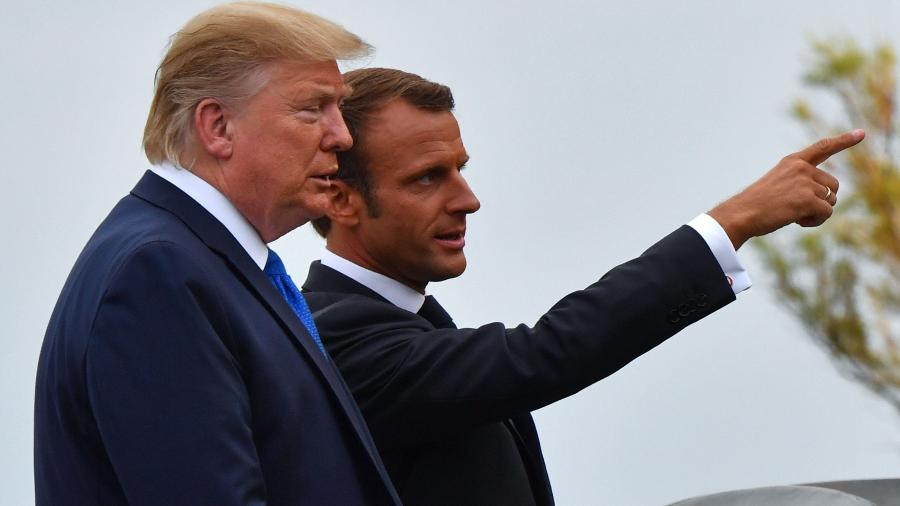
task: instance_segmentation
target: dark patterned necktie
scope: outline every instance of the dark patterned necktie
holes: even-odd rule
[[[425,301],[417,314],[429,321],[436,328],[456,328],[456,326],[453,322],[452,318],[436,300],[434,297],[429,295],[430,296],[426,296]]]
[[[290,277],[287,273],[284,265],[280,258],[273,250],[269,249],[269,255],[264,270],[276,288],[286,300],[305,327],[320,350],[327,357],[328,355],[318,333],[309,307],[301,293]]]

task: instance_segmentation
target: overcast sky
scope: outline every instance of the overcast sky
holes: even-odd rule
[[[786,113],[792,99],[805,91],[800,83],[811,36],[851,35],[865,44],[884,39],[899,44],[900,8],[894,0],[559,2],[413,1],[381,2],[315,1],[294,4],[339,22],[378,48],[365,65],[398,67],[450,85],[457,99],[457,114],[471,159],[466,173],[482,204],[467,233],[469,269],[462,278],[429,287],[461,325],[532,323],[559,298],[594,281],[612,267],[635,256],[664,235],[753,181],[783,156],[811,141]],[[841,376],[778,304],[766,275],[749,247],[739,252],[756,284],[735,303],[688,329],[612,377],[535,414],[558,504],[658,505],[691,496],[730,489],[825,480],[891,477],[900,471],[900,420],[886,405]],[[148,167],[139,146],[155,70],[169,36],[190,17],[213,3],[193,0],[145,2],[2,2],[0,25],[0,149],[4,156],[0,178],[0,217],[6,237],[0,267],[5,286],[0,311],[4,323],[0,388],[5,407],[0,427],[1,504],[32,504],[32,416],[35,367],[45,326],[65,277],[94,228]],[[323,246],[307,226],[274,244],[296,279],[301,279]]]

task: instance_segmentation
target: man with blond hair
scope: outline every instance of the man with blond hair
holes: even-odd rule
[[[322,346],[304,300],[266,244],[323,213],[328,178],[337,171],[336,153],[353,144],[337,106],[347,92],[335,60],[359,57],[370,49],[362,40],[333,23],[299,10],[270,4],[238,3],[211,8],[191,20],[174,37],[156,75],[156,88],[144,135],[144,149],[153,166],[118,204],[93,235],[73,267],[49,322],[38,366],[35,413],[35,480],[37,505],[350,505],[399,503],[364,422],[343,381]]]

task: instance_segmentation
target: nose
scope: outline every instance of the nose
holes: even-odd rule
[[[466,214],[470,214],[474,213],[480,209],[480,202],[471,189],[465,179],[460,172],[456,172],[454,176],[456,189],[455,195],[448,203],[447,209],[450,214],[456,214],[461,213]]]
[[[353,140],[345,123],[338,107],[335,105],[328,108],[326,116],[323,121],[325,122],[324,128],[325,130],[322,140],[321,145],[322,150],[327,152],[336,151],[344,151],[350,149],[353,144]]]

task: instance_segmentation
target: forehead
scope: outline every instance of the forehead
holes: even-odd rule
[[[431,111],[419,109],[401,99],[390,102],[372,115],[366,123],[365,132],[364,150],[370,165],[385,165],[397,168],[418,168],[419,165],[431,163],[451,163],[460,166],[468,157],[463,144],[458,123],[453,114],[448,111]]]
[[[349,88],[344,82],[336,62],[332,60],[320,62],[277,62],[272,65],[270,71],[271,78],[267,87],[273,91],[288,98],[295,98],[299,95],[305,96],[314,95],[322,95],[342,97],[348,94]]]

